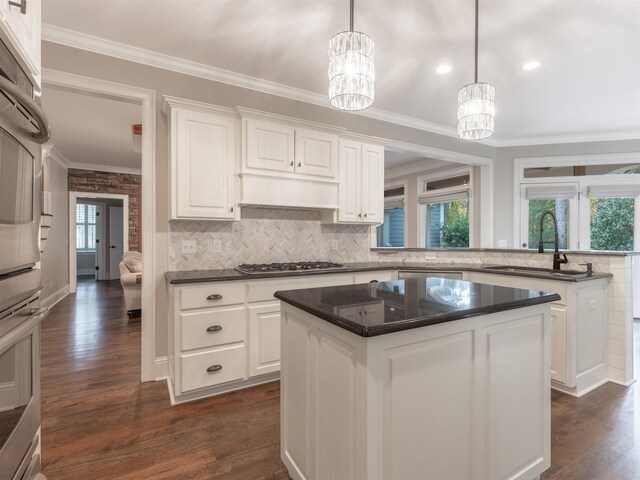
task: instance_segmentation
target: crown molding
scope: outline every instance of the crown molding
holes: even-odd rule
[[[49,24],[42,23],[42,40],[120,59],[192,76],[278,96],[327,108],[331,108],[325,95],[230,71],[98,37]],[[502,139],[493,137],[473,142],[493,147],[506,147],[551,144],[576,143],[640,139],[640,132],[622,132],[620,133],[603,133]],[[362,111],[345,113],[351,115],[356,115],[411,128],[458,139],[456,128],[427,121],[408,116],[379,109],[374,107]]]
[[[57,163],[61,167],[67,171],[72,162],[61,152],[52,144],[50,144],[43,146],[43,157],[49,158]]]

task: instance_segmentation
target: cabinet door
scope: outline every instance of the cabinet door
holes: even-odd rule
[[[249,376],[253,376],[280,371],[280,302],[265,305],[257,306],[249,306],[249,344],[250,348],[249,357]]]
[[[362,147],[362,159],[361,196],[363,221],[367,223],[378,224],[383,223],[384,219],[384,148],[381,146],[364,144]]]
[[[567,327],[566,322],[566,309],[552,305],[551,309],[550,320],[551,352],[551,379],[565,384],[567,380],[567,360],[566,331]]]
[[[31,74],[31,81],[40,84],[41,55],[41,1],[27,1],[26,12],[22,14],[19,7],[10,5],[8,0],[0,0],[0,25],[3,39],[17,56],[19,61],[26,72]]]
[[[218,116],[211,114],[178,109],[175,116],[176,124],[172,128],[172,140],[176,143],[172,153],[172,173],[175,177],[174,182],[173,218],[234,219],[236,138],[236,121],[231,118]]]
[[[246,164],[247,168],[286,172],[294,172],[294,129],[288,126],[254,120],[246,120]]]
[[[360,208],[361,185],[360,178],[361,154],[361,144],[349,141],[339,141],[340,152],[339,201],[338,221],[343,222],[358,222],[360,217],[357,215],[362,215]]]
[[[338,141],[337,136],[320,132],[304,130],[295,130],[295,163],[296,173],[330,178],[335,179],[338,174]]]

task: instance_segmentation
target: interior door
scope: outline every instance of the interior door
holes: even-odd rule
[[[123,207],[113,206],[109,206],[109,277],[111,280],[119,278],[119,263],[121,260],[124,252],[123,251]]]

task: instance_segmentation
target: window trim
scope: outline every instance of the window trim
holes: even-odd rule
[[[407,203],[408,183],[408,179],[402,179],[404,180],[392,181],[384,184],[383,192],[387,190],[403,187],[404,194],[402,196],[404,204],[404,247],[401,248],[407,248],[408,238],[407,208],[406,207]],[[372,225],[370,229],[370,248],[384,248],[386,247],[378,247],[377,242],[377,229],[378,225]],[[392,198],[400,198],[400,196],[389,197]],[[384,204],[383,206],[383,219],[384,217]]]
[[[469,234],[469,248],[475,248],[475,210],[474,191],[473,187],[475,182],[473,166],[469,166],[421,175],[417,179],[417,229],[417,245],[421,248],[425,248],[426,238],[426,228],[424,215],[422,215],[422,208],[425,200],[428,199],[430,203],[439,203],[430,200],[436,200],[440,197],[465,191],[468,192]],[[434,181],[462,176],[469,175],[469,184],[466,186],[457,186],[449,187],[427,192],[425,188],[425,182]]]

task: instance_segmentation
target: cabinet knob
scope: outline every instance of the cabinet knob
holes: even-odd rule
[[[290,166],[294,166],[294,161],[291,161],[290,164]]]
[[[360,212],[358,215],[359,218],[362,218],[362,214]]]
[[[302,166],[301,162],[298,162],[298,167],[301,167]]]
[[[216,300],[220,300],[222,299],[222,295],[216,294],[212,294],[208,296],[207,295],[207,300],[213,301]]]
[[[222,326],[218,325],[214,325],[207,328],[206,331],[210,333],[217,332],[222,330]]]
[[[213,365],[207,368],[207,373],[215,373],[223,369],[221,365]]]
[[[234,208],[232,205],[230,208],[230,212],[233,213],[234,212]]]
[[[367,218],[367,213],[366,214],[365,212],[364,217]]]
[[[18,2],[14,1],[8,1],[9,5],[17,7],[19,7],[21,15],[22,14],[26,14],[27,10],[27,0],[22,0]]]

